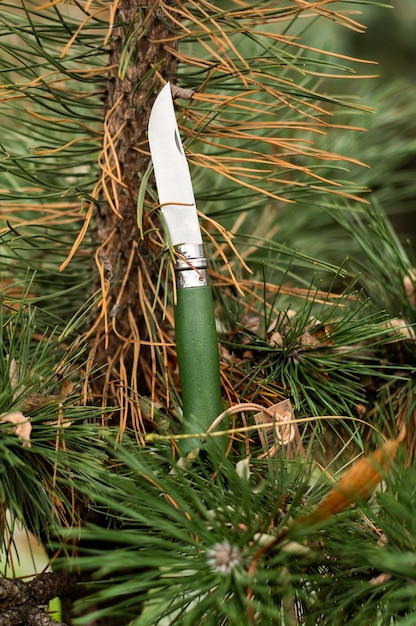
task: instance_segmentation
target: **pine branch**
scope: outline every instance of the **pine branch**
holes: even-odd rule
[[[96,612],[105,620],[122,614],[125,619],[136,617],[142,625],[151,626],[164,618],[174,624],[270,623],[271,618],[293,624],[342,624],[347,614],[349,624],[378,623],[382,615],[411,610],[414,605],[415,490],[414,483],[415,468],[392,462],[404,431],[397,440],[385,442],[379,449],[334,476],[314,462],[310,446],[305,459],[298,457],[289,463],[284,443],[276,442],[279,452],[275,458],[262,459],[251,435],[248,441],[250,455],[240,459],[224,458],[197,459],[186,466],[173,464],[169,448],[138,449],[126,438],[114,453],[120,464],[120,473],[110,475],[95,503],[99,510],[110,509],[124,524],[119,529],[88,526],[80,533],[86,542],[74,562],[85,572],[100,570],[91,590],[91,596],[80,599],[79,607],[82,612],[102,598],[109,603]],[[387,491],[366,502],[381,479],[387,480]]]

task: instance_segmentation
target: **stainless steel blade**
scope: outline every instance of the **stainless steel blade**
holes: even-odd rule
[[[168,82],[160,92],[155,101],[151,112],[148,129],[148,137],[154,169],[159,200],[172,245],[177,246],[181,244],[202,244],[202,240],[188,163],[184,152],[177,125],[170,85]]]

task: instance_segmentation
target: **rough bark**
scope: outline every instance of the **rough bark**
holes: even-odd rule
[[[69,574],[59,572],[43,574],[26,583],[18,579],[12,579],[0,578],[0,626],[58,626],[57,622],[48,615],[47,610],[49,601],[56,597],[75,598],[81,595],[77,577]],[[67,626],[63,623],[58,623],[62,626]]]
[[[155,281],[160,261],[148,235],[138,244],[140,238],[137,222],[137,199],[140,182],[139,173],[145,173],[149,161],[147,139],[147,128],[150,111],[156,95],[163,85],[160,77],[170,79],[176,67],[176,59],[166,49],[166,39],[170,49],[175,48],[171,30],[156,0],[120,0],[110,48],[106,106],[107,111],[106,124],[108,134],[112,139],[119,169],[115,177],[119,180],[108,181],[107,194],[103,193],[97,218],[96,239],[105,278],[113,283],[106,302],[110,331],[106,337],[102,330],[96,351],[96,362],[100,365],[117,361],[118,355],[122,354],[123,364],[128,372],[134,348],[119,337],[132,338],[131,320],[132,316],[141,338],[148,339],[138,293],[138,275],[147,275],[142,286],[151,299],[149,282]],[[126,45],[131,55],[127,70],[120,72],[120,63],[125,59]],[[144,216],[143,230],[152,229],[148,216]],[[111,332],[111,316],[116,318],[117,333]],[[144,265],[146,272],[140,272]]]

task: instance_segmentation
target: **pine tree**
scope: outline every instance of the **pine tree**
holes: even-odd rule
[[[414,397],[416,274],[407,243],[395,232],[387,215],[407,207],[416,187],[410,168],[416,134],[412,87],[402,82],[373,94],[374,65],[335,50],[323,51],[312,28],[331,22],[357,33],[364,31],[352,2],[143,0],[16,2],[2,2],[0,21],[0,147],[2,336],[0,404],[2,533],[8,576],[0,580],[0,624],[54,624],[43,608],[53,596],[61,597],[63,621],[84,624],[306,624],[411,624],[414,607]],[[173,325],[173,259],[161,227],[147,139],[147,124],[154,99],[168,79],[173,85],[179,125],[190,166],[210,263],[220,350],[227,451],[204,451],[191,461],[178,456],[182,410]],[[16,523],[22,524],[47,546],[54,571],[26,583],[16,579],[11,551]]]

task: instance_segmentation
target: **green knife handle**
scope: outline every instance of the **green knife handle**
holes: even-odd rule
[[[178,364],[182,390],[183,412],[183,425],[182,432],[188,434],[205,433],[219,414],[223,411],[221,393],[218,344],[214,313],[212,292],[209,285],[177,289],[177,304],[175,308],[175,328]],[[180,444],[181,452],[185,455],[195,448],[201,448],[203,444],[199,438],[183,439]]]

